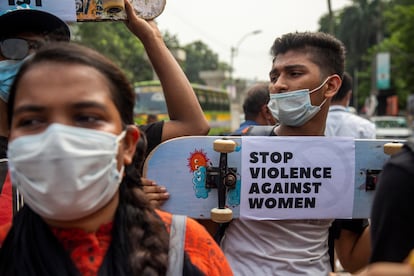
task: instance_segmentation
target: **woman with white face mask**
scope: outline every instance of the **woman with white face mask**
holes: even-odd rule
[[[173,261],[168,248],[177,244],[169,238],[170,226],[175,217],[170,214],[154,210],[142,191],[135,188],[141,183],[134,153],[140,134],[133,120],[134,90],[120,69],[100,54],[87,48],[70,43],[46,46],[33,55],[21,68],[10,90],[9,109],[10,142],[8,152],[12,181],[23,196],[25,204],[15,217],[6,237],[3,242],[5,229],[0,229],[0,275],[180,275],[173,272],[171,264],[178,264],[178,271],[188,275],[232,275],[231,271],[222,252],[202,226],[190,219],[183,219],[181,245],[181,261]]]

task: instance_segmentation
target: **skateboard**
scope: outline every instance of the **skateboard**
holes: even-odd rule
[[[67,22],[74,22],[78,21],[85,22],[90,21],[94,22],[101,21],[117,21],[126,20],[126,14],[124,8],[124,0],[48,0],[9,0],[0,2],[0,14],[7,10],[22,9],[33,9],[45,11],[55,15],[56,16]],[[166,0],[129,0],[135,10],[136,14],[140,17],[148,20],[153,19],[160,15],[163,11],[166,4]]]
[[[339,137],[313,137],[205,136],[189,136],[171,139],[160,144],[148,155],[144,165],[143,175],[161,185],[166,187],[171,197],[160,208],[171,213],[185,215],[198,219],[211,219],[216,222],[221,223],[237,218],[265,220],[292,219],[357,218],[369,218],[371,206],[379,173],[391,154],[397,152],[405,141],[401,140],[368,140]]]
[[[76,1],[76,9],[77,21],[89,21],[126,20],[126,15],[124,9],[124,0],[73,0]],[[160,15],[163,11],[167,0],[130,0],[138,16],[145,19],[153,19]]]

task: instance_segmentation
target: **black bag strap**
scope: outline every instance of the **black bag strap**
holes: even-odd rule
[[[2,192],[3,186],[5,181],[8,170],[7,148],[8,142],[8,138],[4,136],[0,136],[0,195]]]
[[[241,135],[244,136],[276,136],[274,130],[276,126],[260,125],[251,125],[253,126],[249,126],[244,129],[243,130]]]
[[[6,177],[8,170],[8,163],[7,159],[0,159],[0,193],[1,195],[2,191]]]

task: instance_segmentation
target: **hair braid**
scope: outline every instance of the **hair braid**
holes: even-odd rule
[[[137,184],[136,179],[132,184],[125,187],[121,187],[120,192],[120,215],[126,224],[127,234],[130,250],[128,258],[132,275],[165,275],[167,268],[168,261],[169,235],[163,222],[153,209],[142,190],[136,187],[141,184],[139,179]],[[128,176],[125,180],[130,183]]]

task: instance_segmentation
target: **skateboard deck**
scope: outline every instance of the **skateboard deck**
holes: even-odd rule
[[[76,1],[76,9],[77,21],[96,21],[119,20],[126,20],[126,15],[124,9],[124,0],[73,0]],[[145,19],[153,19],[160,15],[163,11],[167,0],[130,0],[138,16]]]
[[[56,16],[67,22],[73,22],[80,21],[84,22],[115,21],[119,21],[126,20],[126,14],[124,8],[124,0],[41,0],[26,0],[22,1],[16,0],[9,0],[0,2],[0,14],[6,12],[4,11],[19,9],[33,9],[45,11],[55,15]],[[162,13],[166,4],[166,0],[129,0],[138,16],[145,19],[154,19]]]
[[[148,156],[144,165],[144,176],[167,188],[171,198],[160,208],[175,214],[182,214],[198,219],[212,219],[218,222],[224,222],[234,218],[242,217],[250,219],[311,219],[334,218],[369,218],[378,176],[390,153],[399,149],[404,141],[386,140],[368,140],[337,137],[311,137],[207,136],[189,136],[172,139],[158,145]],[[384,151],[384,145],[398,145],[395,147],[389,147]]]

